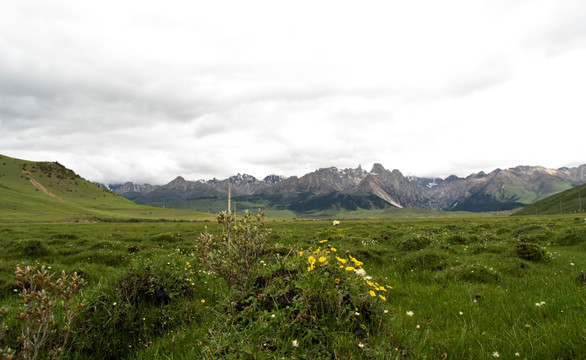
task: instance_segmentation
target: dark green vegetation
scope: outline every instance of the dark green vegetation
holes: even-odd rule
[[[255,277],[252,292],[237,293],[226,281],[202,268],[195,241],[206,225],[212,233],[219,236],[220,226],[210,222],[11,224],[0,224],[0,290],[3,306],[9,306],[8,331],[3,342],[16,344],[17,299],[13,275],[16,265],[46,265],[56,272],[80,273],[89,284],[81,295],[88,304],[76,319],[71,336],[71,349],[63,358],[145,358],[332,358],[432,358],[471,359],[514,358],[543,359],[583,359],[586,340],[586,226],[582,216],[563,216],[405,220],[346,220],[336,227],[329,221],[294,221],[268,220],[267,227],[272,229],[267,251],[259,260],[261,274]],[[349,287],[337,298],[335,278],[347,281],[333,268],[320,267],[308,272],[308,255],[320,256],[326,249],[332,256],[353,257],[365,263],[363,267],[374,282],[393,286],[385,293],[386,301],[372,299],[363,287]],[[349,280],[356,275],[347,271]]]
[[[66,221],[83,222],[92,221],[125,220],[130,221],[163,219],[168,220],[182,219],[193,220],[210,219],[214,216],[193,212],[181,211],[142,206],[115,195],[83,179],[73,172],[58,163],[44,162],[33,162],[16,159],[0,155],[0,222],[47,222]]]
[[[558,214],[582,214],[586,213],[586,184],[583,184],[548,197],[542,200],[536,202],[516,212],[515,215],[535,215]]]
[[[478,217],[500,215],[508,215],[511,211],[501,211],[486,213],[476,213],[464,211],[440,211],[416,208],[399,208],[392,206],[374,195],[351,195],[334,192],[326,195],[314,196],[309,195],[286,199],[279,195],[258,195],[233,197],[231,201],[233,208],[240,212],[247,210],[254,212],[262,208],[269,216],[288,219],[327,219],[331,218],[346,219],[421,218],[433,218],[444,217],[449,218]],[[177,209],[192,210],[213,213],[217,213],[226,209],[227,199],[216,197],[209,197],[196,199],[154,202],[149,204],[155,206],[164,206]]]

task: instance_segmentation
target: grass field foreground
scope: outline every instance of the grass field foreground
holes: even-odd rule
[[[236,289],[201,264],[195,241],[206,228],[217,237],[222,229],[213,222],[170,223],[0,224],[0,239],[4,250],[0,256],[0,290],[3,306],[8,307],[7,331],[1,343],[15,347],[18,329],[18,302],[13,275],[17,265],[46,265],[53,271],[78,272],[88,283],[81,296],[87,304],[76,319],[70,350],[63,358],[222,358],[379,358],[572,359],[584,358],[586,333],[586,225],[584,218],[571,216],[403,220],[346,220],[334,227],[331,221],[268,221],[266,225],[272,229],[266,253],[260,256],[254,282],[246,291]],[[339,268],[338,257],[349,262],[354,259],[364,264],[351,271]],[[376,287],[367,285],[356,273],[361,268]]]

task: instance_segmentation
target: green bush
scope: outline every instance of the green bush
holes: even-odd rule
[[[408,238],[401,241],[399,245],[399,249],[406,251],[411,251],[420,250],[430,245],[432,241],[430,237],[426,236],[419,235]]]
[[[515,245],[515,249],[518,256],[522,259],[532,261],[539,261],[545,258],[545,251],[536,244],[530,243],[519,243]]]

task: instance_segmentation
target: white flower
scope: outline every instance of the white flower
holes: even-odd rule
[[[536,306],[539,307],[544,306],[546,303],[543,301],[539,303],[535,303]]]
[[[419,330],[421,327],[418,323],[416,326],[416,330],[417,328]]]
[[[520,353],[518,352],[516,352],[515,355],[516,357],[520,357]]]
[[[492,356],[496,358],[499,358],[500,356],[500,354],[496,351],[492,353]]]
[[[384,314],[388,314],[388,310],[385,309],[384,312]]]
[[[334,220],[333,222],[333,226],[336,226],[340,224],[340,221],[338,220]]]
[[[407,316],[412,317],[414,314],[414,312],[412,311],[407,311],[406,314]]]
[[[364,348],[364,344],[363,343],[359,343],[358,346],[360,348]]]
[[[360,313],[359,312],[355,312],[354,315],[356,316],[360,316]]]
[[[575,266],[575,264],[574,263],[570,263],[571,266]]]
[[[358,275],[362,277],[366,276],[366,273],[364,269],[360,268],[361,269],[357,269],[356,268],[355,273]]]
[[[272,313],[271,318],[275,318],[275,314],[273,314]]]
[[[292,346],[296,348],[299,346],[298,342],[296,339],[292,341]]]
[[[464,314],[461,310],[459,313],[459,315],[463,315]]]

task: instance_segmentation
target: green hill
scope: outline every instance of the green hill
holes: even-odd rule
[[[536,215],[559,214],[586,213],[586,184],[583,184],[555,194],[532,204],[516,212],[512,215]]]
[[[152,220],[162,219],[167,220],[197,220],[212,219],[212,215],[192,211],[164,209],[138,205],[101,188],[77,175],[71,170],[56,162],[33,162],[0,155],[0,222],[56,222],[71,221]]]

